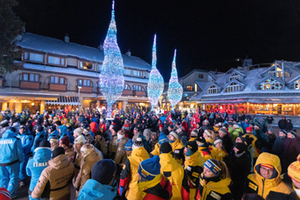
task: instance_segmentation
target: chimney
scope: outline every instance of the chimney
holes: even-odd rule
[[[125,54],[130,57],[131,55],[130,49],[128,49],[128,50]]]
[[[215,71],[216,75],[218,72],[218,70],[216,68]]]
[[[98,47],[99,50],[103,51],[103,43],[100,43],[100,45]]]
[[[64,41],[67,43],[69,43],[69,37],[67,33],[64,38]]]

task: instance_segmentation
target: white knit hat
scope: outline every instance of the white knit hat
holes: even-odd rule
[[[85,144],[86,141],[84,136],[82,135],[80,135],[75,139],[74,144]]]
[[[82,135],[83,131],[83,128],[81,127],[77,128],[74,130],[74,136],[77,136]]]
[[[223,141],[220,139],[218,139],[214,141],[214,145],[218,144],[219,143]]]
[[[233,127],[237,128],[241,127],[237,124],[234,124]]]
[[[191,133],[191,136],[198,136],[198,134],[194,129]]]
[[[209,136],[211,136],[211,133],[207,130],[205,130],[204,133],[205,133]]]
[[[173,131],[172,131],[168,134],[171,135],[177,140],[178,138],[178,134]]]

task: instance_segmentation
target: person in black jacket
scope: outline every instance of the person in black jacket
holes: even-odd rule
[[[290,131],[293,130],[293,124],[291,123],[291,119],[287,119],[286,128],[285,126],[286,131]]]
[[[273,153],[272,152],[273,145],[276,139],[276,134],[275,136],[274,130],[275,129],[271,128],[266,132],[267,137],[267,141],[266,145],[263,149],[262,151],[265,152]]]
[[[273,118],[272,116],[268,116],[267,119],[268,124],[268,128],[269,130],[272,126],[272,123],[274,119]]]
[[[234,200],[240,200],[243,194],[244,185],[246,181],[247,177],[250,172],[251,167],[251,163],[250,158],[247,153],[247,148],[245,144],[243,143],[236,143],[233,148],[234,154],[230,155],[226,158],[224,160],[228,167],[233,184],[230,189],[231,189],[233,197]]]
[[[287,122],[286,117],[282,117],[282,119],[278,121],[278,125],[279,129],[285,130],[286,128],[286,126]]]
[[[222,140],[223,144],[224,147],[226,152],[230,152],[231,149],[233,145],[233,143],[227,132],[228,131],[224,128],[220,128],[219,131],[219,136]]]

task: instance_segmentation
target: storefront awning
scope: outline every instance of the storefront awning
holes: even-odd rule
[[[56,99],[58,100],[53,100],[45,101],[45,104],[52,105],[78,105],[79,103],[79,98],[77,97],[69,97],[61,96]]]

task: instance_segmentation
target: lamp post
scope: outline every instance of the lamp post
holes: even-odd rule
[[[78,111],[80,114],[80,90],[82,87],[82,80],[79,80],[78,83]]]

